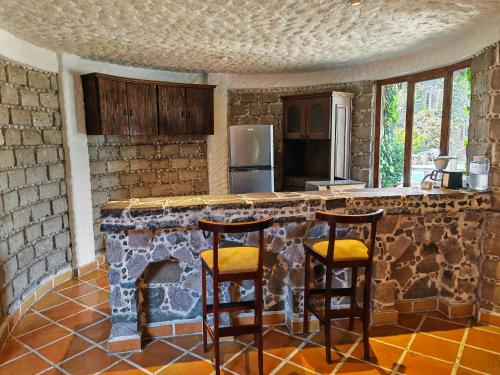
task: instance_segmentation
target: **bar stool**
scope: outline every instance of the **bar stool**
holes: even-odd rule
[[[369,360],[369,333],[370,311],[370,296],[371,276],[377,223],[383,215],[384,210],[380,209],[375,212],[361,215],[343,215],[324,212],[316,212],[316,219],[328,222],[329,226],[329,238],[310,239],[304,240],[305,256],[304,319],[303,328],[306,334],[309,330],[309,311],[314,314],[325,328],[326,361],[331,364],[331,319],[349,317],[349,330],[353,330],[354,317],[361,317],[363,322],[363,334],[364,356],[365,360]],[[356,239],[345,238],[336,240],[336,224],[371,224],[370,239],[368,247],[362,242]],[[323,264],[326,268],[325,289],[310,288],[310,269],[311,257]],[[334,268],[352,268],[352,274],[351,288],[332,288],[332,273]],[[359,267],[365,267],[365,279],[362,309],[356,304],[356,288],[357,272]],[[335,296],[350,296],[350,308],[331,310],[331,299]],[[316,295],[324,296],[325,311],[323,317],[309,302],[310,297]]]
[[[262,288],[263,268],[264,230],[273,225],[273,218],[269,218],[252,222],[228,223],[213,222],[205,220],[199,220],[199,229],[213,233],[213,248],[201,252],[202,266],[202,293],[203,315],[203,343],[204,351],[208,352],[207,339],[207,330],[214,343],[216,374],[220,374],[219,337],[247,334],[254,334],[255,341],[258,351],[258,361],[259,373],[263,374],[262,308],[263,302]],[[251,301],[220,303],[218,288],[219,282],[234,281],[254,280],[255,286],[255,300]],[[259,247],[246,246],[219,248],[220,233],[245,233],[259,231]],[[254,324],[250,324],[227,327],[219,327],[219,314],[223,312],[234,312],[254,309]],[[206,274],[208,270],[213,280],[213,304],[207,306]],[[207,316],[210,312],[214,314],[213,329],[207,321]]]

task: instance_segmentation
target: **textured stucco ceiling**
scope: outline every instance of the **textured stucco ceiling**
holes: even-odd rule
[[[500,0],[479,0],[467,1],[445,0],[365,0],[361,6],[351,6],[349,0],[216,0],[209,1],[171,0],[0,0],[0,27],[29,42],[59,52],[71,53],[92,59],[173,70],[219,72],[266,72],[315,70],[361,64],[415,51],[424,47],[435,47],[490,16],[500,13]]]

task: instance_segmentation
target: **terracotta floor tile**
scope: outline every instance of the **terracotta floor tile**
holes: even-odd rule
[[[336,319],[332,320],[332,326],[336,326],[345,330],[348,330],[349,326],[349,319]],[[357,333],[357,334],[361,335],[362,331],[362,320],[359,318],[355,318],[354,321],[353,333]],[[323,328],[319,329],[322,330],[322,329]]]
[[[295,354],[291,359],[292,362],[308,369],[316,372],[322,374],[329,374],[336,366],[342,358],[342,356],[336,352],[332,351],[332,359],[333,363],[329,365],[326,361],[326,357],[325,348],[314,344],[308,343]]]
[[[369,362],[374,364],[385,368],[390,370],[394,368],[403,352],[403,349],[398,348],[370,339],[370,358]],[[359,342],[351,355],[358,359],[364,359],[363,343]]]
[[[42,375],[63,375],[64,373],[60,370],[58,368],[52,367],[47,370],[43,371]]]
[[[58,292],[68,297],[73,298],[79,297],[92,292],[99,290],[98,288],[92,285],[85,283],[81,283],[69,288],[65,289]]]
[[[481,374],[477,372],[460,366],[457,368],[456,375],[476,375]]]
[[[211,364],[190,355],[186,355],[180,359],[159,372],[156,374],[175,375],[188,375],[186,374],[207,375],[213,373],[214,369]]]
[[[35,374],[51,367],[48,363],[42,360],[41,358],[34,354],[31,353],[16,360],[0,366],[0,374],[5,375],[26,375]]]
[[[348,358],[343,364],[340,369],[335,374],[359,374],[366,375],[389,374],[390,372],[353,358]]]
[[[61,364],[60,367],[64,370],[73,375],[84,375],[93,374],[111,365],[119,360],[116,356],[110,355],[103,350],[95,347],[90,350],[83,353]]]
[[[359,337],[359,336],[351,332],[346,331],[339,329],[335,327],[331,327],[331,340],[332,348],[341,352],[345,353],[349,350]],[[325,345],[324,333],[324,329],[320,329],[322,330],[314,336],[311,340],[316,343],[321,345]]]
[[[47,319],[37,314],[31,314],[20,319],[15,328],[13,332],[13,336],[18,336],[45,326],[49,325],[51,322]]]
[[[453,364],[448,363],[434,359],[419,354],[408,352],[405,357],[401,365],[398,370],[400,373],[416,375],[419,374],[425,375],[432,374],[450,374],[453,368]]]
[[[45,310],[40,313],[47,317],[47,318],[57,321],[65,318],[69,316],[77,313],[85,309],[85,307],[81,306],[76,303],[72,301],[69,301],[61,305]]]
[[[67,288],[72,287],[76,285],[80,285],[84,283],[80,281],[80,280],[72,278],[64,282],[55,288],[56,291],[60,291]]]
[[[60,320],[59,323],[75,331],[79,331],[89,326],[90,325],[95,323],[106,318],[107,317],[95,311],[89,310],[83,310],[83,311],[67,318]]]
[[[500,373],[500,355],[477,349],[466,346],[464,349],[459,365],[463,366],[481,371],[492,374],[496,374]]]
[[[91,347],[91,345],[80,337],[73,335],[71,335],[60,340],[39,350],[40,353],[54,363],[57,364],[69,358],[74,356]]]
[[[146,372],[142,371],[134,366],[124,361],[121,361],[104,371],[99,374],[106,375],[137,375],[146,374]]]
[[[472,322],[471,327],[474,329],[478,329],[487,331],[500,334],[500,327],[482,324],[474,322]]]
[[[258,354],[256,348],[247,349],[228,364],[225,367],[230,370],[242,375],[258,374]],[[264,369],[264,373],[268,374],[278,366],[281,362],[281,361],[264,353],[263,361]]]
[[[174,360],[183,353],[183,352],[169,345],[158,340],[152,340],[143,348],[142,352],[133,354],[127,359],[152,372],[156,371]]]
[[[419,333],[416,336],[409,350],[422,354],[438,358],[447,361],[454,362],[458,353],[460,345],[459,343],[452,342],[445,340],[433,337]]]
[[[383,326],[372,327],[370,330],[370,337],[385,342],[401,347],[405,347],[408,343],[410,339],[413,332],[407,329],[392,325],[387,325]]]
[[[300,343],[301,341],[297,339],[283,333],[275,330],[271,330],[263,336],[264,345],[264,351],[266,352],[282,358],[286,358]]]
[[[294,365],[290,363],[286,363],[281,369],[276,372],[277,375],[305,375],[314,374],[313,372],[304,369]]]
[[[69,331],[54,324],[51,324],[47,326],[40,329],[36,331],[36,334],[30,333],[18,337],[18,340],[35,349],[53,342],[61,338],[70,334]]]
[[[185,336],[180,336],[165,338],[164,340],[168,342],[170,342],[181,348],[188,350],[192,348],[198,344],[202,342],[202,336],[200,335],[187,335]]]
[[[245,344],[250,344],[254,342],[254,335],[252,334],[246,334],[248,335],[243,335],[235,336],[235,338],[236,340]]]
[[[413,313],[402,313],[398,314],[398,323],[399,325],[410,329],[415,330],[423,319],[425,317],[421,315]]]
[[[69,302],[67,298],[59,294],[51,292],[46,295],[38,301],[32,306],[32,308],[38,311],[42,310],[59,305],[65,302]]]
[[[107,276],[107,272],[99,269],[96,270],[91,272],[90,272],[85,275],[82,276],[78,279],[85,281],[87,281],[95,279],[103,276]]]
[[[111,315],[111,311],[109,306],[109,302],[107,302],[91,307],[94,309],[107,315]]]
[[[105,291],[101,290],[97,291],[89,294],[75,299],[77,301],[87,306],[91,307],[100,304],[109,300],[109,293]]]
[[[500,353],[500,334],[489,332],[472,328],[470,329],[466,340],[466,344],[469,345],[488,350],[493,351]]]
[[[455,341],[460,342],[465,332],[466,327],[452,323],[426,316],[424,322],[421,327],[420,331],[434,335],[440,337]]]
[[[104,276],[91,280],[88,281],[88,282],[96,286],[103,288],[107,288],[109,287],[109,283],[108,276]]]
[[[98,323],[81,331],[79,333],[88,338],[96,343],[99,343],[109,338],[111,327],[111,321],[108,317],[105,320]]]
[[[219,346],[220,346],[220,355],[221,363],[225,363],[232,357],[237,353],[245,347],[240,343],[235,341],[233,342],[221,342]],[[215,360],[214,346],[209,343],[208,347],[209,351],[205,353],[203,349],[203,345],[200,345],[191,351],[194,353],[211,361]]]
[[[27,353],[28,353],[28,350],[21,344],[13,340],[9,341],[8,341],[0,352],[0,363],[4,363]]]

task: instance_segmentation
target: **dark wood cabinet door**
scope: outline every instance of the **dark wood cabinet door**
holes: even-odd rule
[[[284,124],[284,139],[301,139],[305,137],[305,123],[306,101],[302,100],[287,100],[283,102]]]
[[[331,96],[326,96],[324,97],[312,98],[308,100],[307,106],[306,125],[306,138],[313,139],[330,139],[330,120]]]
[[[99,98],[101,122],[101,130],[103,135],[129,135],[128,117],[127,96],[127,86],[126,82],[115,80],[100,78],[98,83],[99,87]]]
[[[208,134],[214,134],[213,113],[213,89],[186,87],[186,123],[188,134],[195,134],[199,135]]]
[[[186,125],[185,96],[185,88],[172,86],[158,86],[158,110],[159,132],[161,134],[172,134],[176,135],[189,134]]]
[[[129,132],[130,135],[158,135],[158,130],[157,97],[156,86],[148,84],[127,83],[127,98],[128,110]]]

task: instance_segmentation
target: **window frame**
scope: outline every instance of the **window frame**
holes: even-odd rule
[[[377,189],[380,185],[380,157],[382,114],[382,86],[398,83],[407,82],[407,101],[406,110],[405,133],[404,159],[403,186],[407,187],[411,185],[411,156],[413,124],[415,83],[440,78],[444,78],[442,117],[440,143],[440,154],[447,155],[449,150],[449,142],[452,98],[453,78],[454,72],[471,66],[471,58],[463,61],[447,66],[413,74],[405,75],[376,81],[375,135],[374,156],[374,173],[373,186]]]

